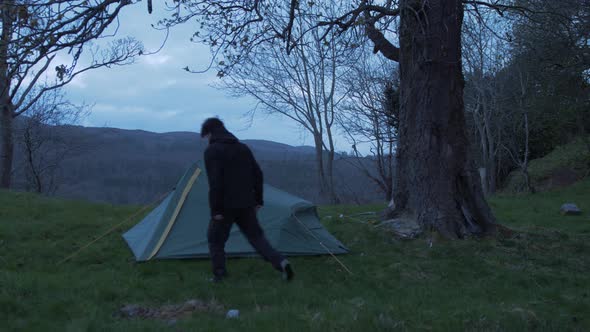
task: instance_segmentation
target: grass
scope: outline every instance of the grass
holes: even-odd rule
[[[527,196],[499,196],[492,199],[491,204],[499,220],[520,232],[515,238],[438,242],[429,248],[426,240],[400,241],[357,220],[369,221],[365,215],[354,219],[338,216],[378,210],[382,206],[333,206],[320,208],[323,222],[334,235],[350,247],[352,253],[338,257],[355,273],[349,276],[330,256],[293,258],[297,278],[292,283],[284,283],[268,264],[258,259],[234,259],[229,261],[230,277],[223,285],[208,284],[209,266],[207,260],[159,261],[137,264],[120,236],[129,225],[98,241],[73,259],[61,265],[55,263],[136,211],[136,207],[122,207],[56,200],[28,194],[0,192],[0,330],[15,331],[394,331],[590,331],[590,220],[588,214],[571,217],[559,216],[559,206],[566,201],[575,201],[585,212],[590,210],[590,179],[566,189]],[[240,319],[226,320],[222,312],[197,313],[172,325],[160,320],[122,319],[113,315],[121,306],[132,303],[155,307],[182,302],[194,298],[221,303],[225,309],[240,309]]]

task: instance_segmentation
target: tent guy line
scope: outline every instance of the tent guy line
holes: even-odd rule
[[[108,235],[118,228],[131,220],[139,215],[143,212],[149,209],[169,195],[173,190],[172,190],[163,194],[149,204],[137,210],[137,211],[121,222],[117,224],[112,227],[95,239],[91,241],[74,252],[57,263],[58,266],[65,262],[74,257],[82,251],[90,246],[99,240]]]
[[[313,236],[328,253],[346,270],[350,275],[354,275],[352,271],[341,261],[337,258],[334,254],[321,240],[317,238],[315,234],[293,213],[292,215],[295,219],[297,221]]]

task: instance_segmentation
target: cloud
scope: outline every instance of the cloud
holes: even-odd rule
[[[70,83],[69,82],[69,86],[80,89],[84,89],[88,87],[88,84],[84,81],[84,77],[79,75],[75,77],[74,77]]]
[[[119,106],[111,104],[96,104],[92,111],[94,115],[109,116],[134,116],[140,114],[145,114],[150,112],[146,108],[138,106]]]
[[[140,63],[149,66],[160,66],[165,64],[169,62],[172,58],[171,56],[163,54],[154,54],[156,55],[151,55],[143,56]]]
[[[162,82],[161,83],[160,88],[166,88],[171,87],[175,85],[176,85],[177,81],[176,79],[169,79]]]
[[[176,110],[163,110],[156,113],[155,117],[162,120],[165,119],[169,119],[174,118],[180,113]]]
[[[220,81],[213,70],[204,74],[191,74],[181,69],[186,66],[195,69],[205,68],[209,65],[210,53],[206,46],[190,43],[189,38],[195,30],[194,26],[186,25],[171,30],[166,45],[156,54],[142,57],[133,65],[102,68],[84,73],[66,88],[72,102],[95,104],[92,114],[81,123],[87,126],[110,126],[125,129],[139,129],[157,132],[184,131],[199,132],[201,123],[208,117],[219,116],[240,139],[265,139],[293,145],[313,144],[312,137],[290,120],[274,115],[256,114],[252,122],[244,114],[253,108],[256,103],[250,98],[233,98],[223,91],[210,86]],[[144,6],[129,6],[138,8],[129,8],[120,19],[121,25],[118,32],[120,36],[132,35],[143,41],[149,51],[159,48],[164,37],[162,33],[151,28],[154,18],[146,14]],[[346,140],[338,138],[339,146],[349,146]]]

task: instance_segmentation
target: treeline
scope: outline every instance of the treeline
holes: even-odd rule
[[[505,21],[498,21],[493,14],[465,17],[463,40],[464,69],[466,84],[465,93],[465,107],[474,153],[481,168],[485,170],[485,188],[492,193],[504,183],[509,173],[516,169],[522,176],[520,190],[535,192],[528,173],[529,160],[545,156],[557,146],[568,142],[578,136],[587,137],[590,130],[590,44],[590,7],[588,1],[570,0],[559,1],[539,0],[523,0],[516,3],[523,8],[530,8],[524,16],[520,13],[509,15]]]

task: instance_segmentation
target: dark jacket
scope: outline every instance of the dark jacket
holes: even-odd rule
[[[233,135],[225,130],[219,129],[211,133],[209,144],[204,153],[205,165],[209,183],[209,203],[212,216],[221,215],[228,209],[254,207],[258,205],[263,206],[263,174],[250,149]]]

